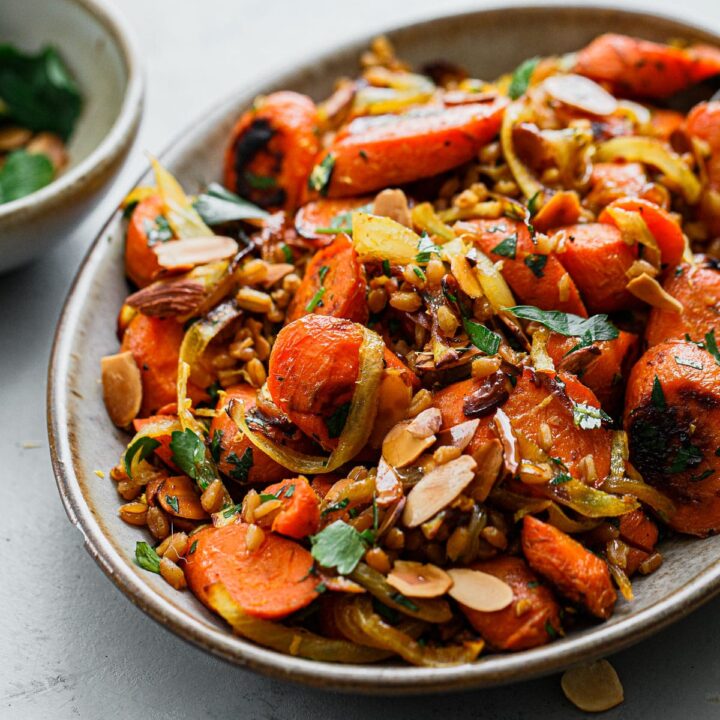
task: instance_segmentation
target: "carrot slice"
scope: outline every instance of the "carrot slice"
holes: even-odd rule
[[[141,372],[143,395],[140,417],[150,416],[159,408],[176,400],[176,389],[179,352],[184,334],[182,325],[172,318],[165,319],[138,314],[133,317],[124,334],[120,351],[131,351]],[[203,390],[189,381],[188,386],[188,395],[195,404],[208,399],[208,394]]]
[[[327,449],[336,448],[354,392],[359,370],[359,353],[363,338],[361,328],[347,320],[315,314],[304,316],[284,327],[277,336],[270,359],[268,378],[268,389],[273,400],[299,429]]]
[[[171,434],[154,437],[161,445],[155,449],[155,455],[172,468],[180,471],[172,461],[172,452],[170,448]],[[133,422],[133,426],[136,433],[140,431],[145,425],[154,423],[160,420],[171,420],[176,418],[176,416],[161,413],[142,419],[137,417]]]
[[[680,339],[688,335],[694,340],[699,341],[714,328],[720,340],[720,270],[715,263],[707,259],[701,259],[695,265],[679,264],[674,271],[669,272],[662,287],[683,305],[683,313],[677,313],[657,308],[652,309],[645,331],[645,335],[648,345],[652,346],[667,340]]]
[[[342,197],[360,195],[377,189],[395,186],[436,175],[471,160],[482,146],[491,140],[498,132],[507,101],[501,97],[489,103],[477,103],[446,108],[442,107],[429,108],[422,114],[410,114],[384,117],[382,123],[376,118],[357,118],[340,131],[319,162],[332,167],[329,183],[322,191],[329,197]]]
[[[282,501],[282,508],[272,520],[272,531],[297,539],[301,539],[317,532],[320,526],[320,500],[305,477],[297,477],[266,487],[264,493],[277,496]]]
[[[366,197],[334,199],[321,198],[307,203],[298,210],[295,216],[295,228],[297,232],[314,246],[320,247],[331,243],[338,234],[324,231],[330,231],[334,227],[351,228],[351,221],[349,217],[341,223],[337,218],[347,216],[353,211],[373,203],[373,197],[365,196]]]
[[[134,284],[141,288],[150,284],[161,269],[157,257],[152,247],[149,231],[156,227],[157,219],[162,216],[163,204],[159,195],[152,195],[139,202],[133,211],[128,224],[125,249],[125,272]]]
[[[640,197],[650,188],[644,167],[639,163],[629,162],[631,163],[594,163],[590,182],[592,187],[584,200],[585,204],[592,209],[598,210],[623,197]]]
[[[207,513],[202,507],[195,483],[187,475],[171,476],[164,480],[157,490],[156,499],[165,512],[174,517],[190,520],[205,520],[209,517]]]
[[[650,133],[656,137],[664,141],[670,141],[672,134],[681,129],[685,121],[685,116],[681,113],[673,110],[656,108],[652,110],[650,122]]]
[[[309,552],[295,542],[267,532],[260,547],[252,551],[247,549],[246,538],[249,526],[243,523],[235,523],[221,527],[208,527],[193,535],[186,555],[185,573],[189,588],[208,607],[208,589],[213,583],[221,582],[234,600],[246,613],[255,617],[270,619],[282,618],[306,606],[318,596],[316,588],[318,581],[310,572],[313,566],[313,560]]]
[[[711,235],[720,236],[720,213],[718,196],[720,192],[720,101],[700,102],[688,115],[686,126],[687,135],[704,141],[709,146],[711,154],[706,163],[706,170],[708,177],[708,186],[704,189],[701,199],[699,213],[701,218],[707,225]]]
[[[254,203],[267,208],[282,208],[292,213],[299,205],[319,147],[319,140],[317,134],[317,108],[309,97],[293,92],[283,91],[271,94],[257,101],[253,108],[242,115],[231,132],[231,140],[225,153],[224,182],[228,188]]]
[[[502,274],[521,303],[535,306],[545,310],[558,310],[587,317],[587,312],[575,284],[554,254],[540,254],[532,240],[527,226],[523,223],[506,218],[495,220],[478,220],[456,224],[457,232],[468,233],[479,247],[495,261],[503,261]]]
[[[648,553],[653,552],[659,536],[659,532],[656,523],[647,516],[643,510],[639,509],[621,516],[619,523],[619,530],[621,539],[630,544]]]
[[[624,197],[610,203],[609,208],[619,208],[623,210],[638,212],[645,222],[650,232],[655,238],[660,249],[662,262],[672,268],[682,260],[685,244],[683,233],[679,223],[670,213],[652,202],[639,198]],[[614,220],[606,208],[597,219],[602,223],[614,224]]]
[[[593,615],[606,620],[611,614],[617,598],[606,563],[562,531],[527,514],[523,522],[521,538],[523,552],[529,564],[534,570],[554,584],[560,592],[571,600],[580,603]]]
[[[626,397],[625,426],[629,436],[630,460],[647,482],[666,494],[675,503],[676,511],[669,520],[670,526],[680,532],[701,536],[720,530],[720,457],[717,453],[720,430],[720,366],[710,353],[689,342],[673,341],[651,347],[635,365],[629,379]]]
[[[541,583],[538,578],[521,558],[506,556],[475,564],[472,568],[494,576],[511,586],[514,595],[512,603],[502,610],[491,612],[483,612],[461,605],[460,607],[470,623],[488,643],[499,650],[516,651],[533,648],[549,642],[561,632],[560,608],[550,589]]]
[[[588,310],[592,313],[610,312],[638,305],[637,300],[625,289],[628,279],[625,274],[637,257],[637,248],[626,245],[620,232],[614,225],[597,223],[573,225],[562,229],[556,233],[559,245],[565,249],[556,256],[573,279]]]
[[[289,323],[310,312],[320,315],[327,315],[347,319],[364,324],[368,318],[368,310],[365,296],[367,288],[363,267],[351,242],[345,235],[341,235],[328,246],[318,251],[309,262],[304,277],[293,298],[287,312],[286,318]]]

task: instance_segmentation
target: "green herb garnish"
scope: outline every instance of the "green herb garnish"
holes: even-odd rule
[[[142,436],[129,446],[125,452],[123,460],[125,469],[129,477],[132,478],[132,465],[147,459],[161,443],[154,438],[147,436]]]
[[[493,355],[497,353],[501,342],[501,337],[496,333],[490,330],[483,325],[475,321],[468,318],[463,318],[463,327],[473,345],[488,355]]]
[[[136,542],[135,558],[137,565],[146,570],[152,572],[159,574],[160,570],[160,557],[154,549],[147,543],[143,541]]]
[[[267,212],[216,183],[211,183],[205,192],[198,196],[194,204],[195,208],[207,225],[212,226],[249,219],[265,219],[270,216]]]
[[[663,411],[666,407],[666,401],[661,383],[657,375],[655,375],[651,393],[651,399],[653,406]]]
[[[322,299],[326,292],[326,288],[320,287],[315,293],[311,299],[307,304],[305,309],[307,313],[312,313],[318,307],[323,305]]]
[[[250,471],[254,464],[253,457],[253,448],[247,447],[240,458],[235,452],[228,453],[227,462],[234,466],[229,473],[230,477],[241,482],[246,482]]]
[[[312,190],[319,192],[324,197],[327,193],[335,163],[335,156],[330,152],[320,163],[315,165],[312,170],[308,182],[308,187]]]
[[[26,196],[44,187],[52,181],[54,174],[54,168],[49,158],[43,154],[31,154],[24,150],[17,150],[8,154],[0,170],[0,203],[9,202]],[[3,100],[0,95],[0,106]],[[0,119],[3,113],[0,109]]]
[[[585,430],[597,429],[601,427],[603,421],[608,422],[612,422],[612,418],[600,408],[589,405],[585,403],[577,403],[572,401],[573,415],[573,421],[575,426]]]
[[[491,252],[495,254],[513,259],[516,259],[517,241],[517,233],[513,233],[500,242],[497,246],[493,248]]]
[[[544,275],[544,268],[548,260],[548,256],[540,254],[529,254],[524,259],[524,263],[533,273],[538,278],[542,278]]]
[[[213,462],[208,456],[207,449],[203,440],[188,428],[183,431],[174,431],[171,436],[170,447],[172,454],[172,461],[186,474],[198,483],[203,490],[216,479],[217,475]]]
[[[529,86],[532,75],[540,60],[537,56],[526,60],[516,68],[512,75],[508,91],[508,95],[512,100],[516,100],[526,92]]]
[[[353,527],[341,520],[337,520],[315,535],[310,537],[312,547],[311,552],[313,558],[322,566],[328,568],[336,568],[340,574],[347,575],[353,571],[369,546],[359,532]]]
[[[347,402],[339,406],[325,421],[328,432],[328,436],[333,439],[340,436],[345,426],[350,409],[351,403]]]

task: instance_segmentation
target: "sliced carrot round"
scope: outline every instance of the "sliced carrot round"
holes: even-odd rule
[[[155,276],[161,269],[156,255],[152,248],[148,231],[156,226],[157,218],[162,216],[163,204],[159,195],[152,195],[139,202],[133,211],[128,224],[125,249],[125,265],[126,273],[132,282],[141,288],[146,286],[152,282]]]
[[[282,508],[272,520],[272,531],[297,539],[301,539],[317,532],[320,525],[320,500],[306,478],[301,476],[280,482],[265,488],[264,493],[275,495],[282,503]]]

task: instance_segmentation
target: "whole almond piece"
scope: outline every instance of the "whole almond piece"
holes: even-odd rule
[[[127,351],[114,355],[106,356],[101,359],[101,371],[104,401],[108,414],[115,425],[119,427],[127,427],[137,415],[140,409],[142,401],[142,383],[140,371],[131,352]]]

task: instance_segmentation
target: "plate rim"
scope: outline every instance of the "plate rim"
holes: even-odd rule
[[[213,627],[157,594],[118,552],[83,494],[82,484],[74,466],[74,454],[68,427],[67,395],[72,347],[86,292],[105,253],[103,238],[118,216],[117,210],[110,215],[87,250],[64,301],[53,340],[47,376],[47,426],[51,461],[59,494],[69,520],[83,535],[85,548],[113,583],[140,609],[179,638],[231,663],[272,677],[320,688],[367,694],[407,693],[414,694],[478,688],[520,681],[556,672],[576,663],[592,660],[621,650],[681,619],[720,593],[720,560],[704,569],[664,599],[609,626],[599,626],[603,631],[521,652],[490,655],[474,663],[446,668],[344,665],[307,660],[272,651],[233,635],[229,629]],[[659,19],[720,42],[720,35],[668,13],[626,9],[616,3],[560,6],[551,3],[495,3],[489,8],[434,15],[355,38],[299,60],[296,68],[262,74],[253,82],[236,89],[202,113],[203,123],[191,122],[171,140],[158,157],[166,160],[189,150],[191,138],[183,141],[193,127],[216,124],[228,107],[245,101],[303,69],[329,61],[340,54],[353,52],[381,32],[390,35],[418,29],[443,21],[470,19],[510,10],[562,10],[587,14],[610,11],[634,20]],[[140,184],[150,171],[146,168],[131,187]]]

